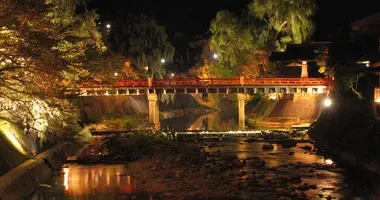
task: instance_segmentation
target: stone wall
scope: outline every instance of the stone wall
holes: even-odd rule
[[[5,174],[0,177],[0,200],[17,200],[26,198],[29,195],[38,187],[42,184],[47,184],[53,174],[53,170],[59,170],[64,163],[68,156],[74,156],[83,146],[83,140],[76,140],[55,145],[55,146],[40,154],[36,158],[31,158],[14,168],[9,171]],[[86,138],[90,138],[88,137],[81,137],[81,139]]]

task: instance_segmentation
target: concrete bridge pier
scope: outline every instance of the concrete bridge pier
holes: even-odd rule
[[[247,100],[247,98],[246,94],[242,93],[238,93],[237,95],[238,101],[238,116],[239,128],[240,130],[244,130],[245,128],[245,100]]]
[[[154,127],[156,130],[160,128],[159,111],[158,94],[148,94],[149,108],[149,123],[154,124]]]

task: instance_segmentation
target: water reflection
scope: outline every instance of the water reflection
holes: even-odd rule
[[[53,177],[52,183],[53,190],[51,195],[57,199],[89,199],[93,200],[100,199],[119,199],[123,196],[125,197],[132,194],[135,195],[141,193],[142,190],[134,179],[127,175],[124,165],[97,165],[93,166],[89,165],[87,166],[81,165],[71,164],[62,169],[62,175],[60,176]],[[40,200],[42,195],[37,193],[33,199]]]
[[[103,146],[106,137],[94,137],[89,146],[90,147],[85,150],[77,157],[78,161],[86,160],[91,160],[98,164],[86,165],[74,164],[68,164],[64,165],[60,173],[55,174],[50,181],[51,189],[40,188],[34,193],[30,199],[34,200],[57,199],[83,200],[84,199],[98,200],[107,199],[152,199],[151,197],[146,195],[141,187],[134,178],[128,175],[125,166],[122,164],[114,164],[110,165],[100,164],[99,160],[102,155],[107,154],[107,150]]]
[[[237,116],[233,116],[229,115],[227,117],[224,113],[220,112],[215,112],[204,115],[200,116],[194,116],[194,115],[175,118],[164,120],[161,121],[161,126],[163,130],[180,130],[184,131],[187,130],[191,131],[204,130],[211,130],[215,131],[230,130],[239,130]],[[252,128],[251,126],[247,128]]]

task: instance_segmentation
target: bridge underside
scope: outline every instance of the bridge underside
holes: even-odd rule
[[[148,88],[140,87],[128,87],[106,88],[82,88],[78,91],[73,93],[80,96],[98,96],[121,95],[134,95],[157,94],[200,94],[204,93],[225,94],[233,93],[258,94],[285,93],[299,93],[320,94],[327,93],[327,86],[319,86],[261,86],[249,87],[251,86],[237,87],[177,87]]]

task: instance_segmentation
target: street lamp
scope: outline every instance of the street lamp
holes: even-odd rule
[[[111,27],[111,24],[107,24],[106,27],[108,29],[112,28]]]
[[[115,71],[114,76],[117,77],[118,75],[117,71],[116,73]]]
[[[218,56],[215,52],[213,55],[214,60],[215,59],[219,58],[218,57]]]
[[[161,63],[165,63],[166,62],[164,58],[162,58],[161,61]]]
[[[171,73],[171,76],[174,77],[176,75],[173,73]]]
[[[146,65],[144,68],[145,71],[148,71],[149,69],[148,65],[147,67]]]

